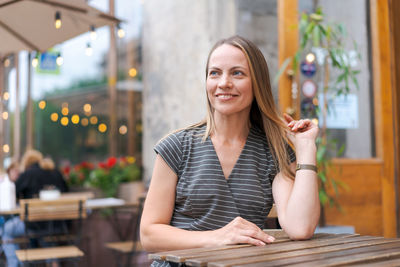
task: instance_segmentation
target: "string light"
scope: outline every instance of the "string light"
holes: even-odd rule
[[[93,125],[98,123],[98,119],[97,116],[94,116],[90,117],[90,123],[93,124]]]
[[[63,126],[67,126],[69,122],[69,121],[68,117],[62,117],[60,121]]]
[[[126,125],[121,125],[119,128],[119,132],[121,135],[125,135],[126,134],[128,130]]]
[[[90,37],[92,41],[93,39],[93,41],[97,39],[97,34],[95,30],[95,26],[93,25],[91,25],[90,28]]]
[[[79,115],[75,114],[71,117],[71,122],[74,124],[78,124],[80,120],[80,119]]]
[[[9,93],[7,92],[6,91],[3,95],[3,99],[7,101],[9,98]]]
[[[86,118],[83,118],[81,121],[81,125],[83,126],[87,126],[89,122],[90,121]]]
[[[32,65],[35,69],[38,65],[39,61],[39,55],[37,52],[35,56],[32,60]]]
[[[123,38],[125,36],[125,32],[121,27],[119,23],[117,26],[117,34],[119,38]]]
[[[5,120],[7,120],[9,116],[8,112],[6,111],[5,110],[2,114],[2,118]]]
[[[61,109],[61,113],[65,116],[67,116],[69,112],[69,111],[68,107],[64,107]]]
[[[87,56],[91,56],[93,52],[92,49],[91,45],[89,44],[91,43],[87,43],[85,51],[85,53]]]
[[[92,108],[90,104],[86,103],[85,105],[84,103],[83,109],[85,113],[90,113]]]
[[[10,148],[8,144],[4,144],[3,147],[3,151],[4,153],[8,153],[10,150]]]
[[[58,118],[58,114],[54,112],[54,114],[53,112],[50,116],[50,118],[53,122],[57,122]]]
[[[98,130],[102,133],[106,132],[107,128],[106,124],[102,123],[98,125]]]
[[[56,29],[57,29],[61,28],[62,24],[61,19],[61,13],[58,11],[56,11],[55,16],[55,24],[54,24]]]
[[[39,108],[43,110],[46,106],[46,102],[43,100],[41,100],[38,104]]]
[[[63,56],[62,58],[61,53],[59,53],[57,54],[56,63],[59,67],[60,66],[63,64]]]
[[[130,68],[128,74],[129,72],[129,76],[133,78],[134,77],[137,75],[137,71],[136,68]]]

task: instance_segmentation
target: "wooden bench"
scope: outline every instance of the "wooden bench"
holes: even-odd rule
[[[20,218],[26,223],[24,224],[35,222],[49,222],[71,220],[77,220],[79,224],[75,242],[79,242],[82,220],[84,218],[86,218],[86,212],[84,203],[85,199],[81,198],[64,198],[61,199],[46,201],[38,199],[24,199],[20,200],[21,211]],[[45,248],[29,248],[15,251],[18,258],[21,262],[33,262],[66,259],[78,259],[84,256],[84,254],[76,245],[71,245],[67,246],[61,246]],[[60,237],[68,237],[66,239],[70,240],[71,238],[70,234],[63,233]],[[46,238],[55,239],[51,232]],[[25,238],[31,238],[25,230]]]

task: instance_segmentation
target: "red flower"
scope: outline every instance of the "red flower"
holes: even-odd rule
[[[107,166],[108,168],[112,168],[117,162],[117,159],[114,157],[110,157],[107,162]]]
[[[108,167],[106,163],[101,162],[98,164],[100,168],[106,169]]]
[[[69,176],[70,172],[71,171],[70,166],[66,166],[65,168],[64,166],[63,173],[67,176]]]

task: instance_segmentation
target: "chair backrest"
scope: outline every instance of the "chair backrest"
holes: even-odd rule
[[[85,198],[63,198],[61,199],[51,200],[29,199],[20,199],[20,205],[21,209],[20,216],[21,220],[29,222],[49,221],[50,220],[68,220],[81,219],[86,218]]]

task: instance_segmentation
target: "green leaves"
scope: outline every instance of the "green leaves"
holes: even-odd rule
[[[317,49],[323,52],[323,62],[319,69],[323,74],[318,77],[322,80],[318,84],[323,83],[323,93],[329,93],[337,96],[343,94],[348,94],[352,88],[360,89],[357,77],[360,71],[354,69],[355,63],[361,59],[356,42],[353,40],[353,50],[349,52],[346,29],[343,24],[337,23],[324,23],[324,15],[320,7],[314,13],[310,14],[302,13],[299,23],[300,46],[294,55],[284,61],[275,80],[276,82],[287,68],[291,61],[294,75],[297,75],[297,71],[302,60],[306,54]],[[335,199],[339,193],[340,189],[349,189],[344,183],[334,179],[331,175],[336,170],[332,164],[332,158],[343,155],[345,149],[344,145],[338,147],[336,140],[329,138],[329,132],[324,128],[320,131],[321,135],[317,140],[317,163],[319,172],[318,177],[320,182],[319,195],[321,204],[335,205],[340,211],[340,206]],[[319,114],[323,108],[328,108],[325,102],[322,106],[316,106],[317,114]],[[327,118],[322,118],[325,122]]]

